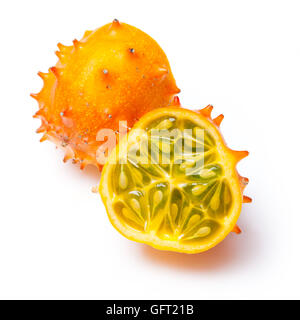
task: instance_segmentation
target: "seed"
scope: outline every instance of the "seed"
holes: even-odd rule
[[[139,201],[136,199],[134,198],[130,200],[130,203],[132,207],[136,212],[140,213],[141,211],[141,209]]]
[[[200,176],[205,179],[208,179],[216,176],[216,173],[213,171],[209,169],[202,169],[200,172]]]
[[[155,192],[153,198],[154,206],[156,206],[161,202],[163,198],[163,194],[161,190],[159,190]]]
[[[194,166],[195,165],[195,161],[193,160],[189,161],[186,161],[180,165],[180,169],[183,170],[187,168],[190,168]]]
[[[220,184],[219,184],[216,191],[215,192],[215,193],[212,198],[210,204],[211,209],[215,211],[219,208],[220,202]]]
[[[178,208],[177,204],[173,203],[171,206],[171,216],[174,222],[175,218],[176,219],[178,212]]]
[[[126,175],[122,170],[119,177],[119,185],[121,189],[125,190],[127,188],[128,184],[128,179]]]
[[[220,203],[219,194],[215,193],[215,194],[211,200],[210,205],[210,206],[215,212],[219,207]]]
[[[168,120],[170,119],[166,119],[164,120],[157,125],[156,128],[160,130],[163,129],[167,129],[171,128],[173,124],[172,121]]]
[[[225,184],[224,196],[224,200],[225,204],[229,204],[231,200],[231,197],[230,192],[227,186]]]
[[[122,211],[122,215],[123,213],[124,217],[133,221],[136,223],[141,224],[141,222],[137,215],[136,215],[130,210],[126,208],[123,208]]]
[[[195,196],[197,196],[204,192],[207,187],[206,185],[197,185],[193,187],[192,190],[192,194]]]
[[[208,235],[211,231],[211,228],[207,226],[201,228],[195,233],[194,237],[204,237]]]

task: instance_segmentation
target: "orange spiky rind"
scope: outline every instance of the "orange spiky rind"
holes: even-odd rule
[[[66,50],[67,50],[68,46],[66,46],[60,43],[57,44],[58,49],[62,52]]]
[[[61,74],[62,73],[60,69],[57,67],[51,67],[49,70],[49,72],[52,72],[55,77],[58,78]]]
[[[31,93],[30,95],[33,99],[38,100],[39,98],[39,94]]]
[[[235,234],[240,234],[242,232],[238,225],[235,225],[233,229],[232,228],[232,232],[237,233]]]
[[[213,106],[211,105],[209,105],[204,108],[199,110],[199,114],[200,113],[204,116],[209,119],[211,119],[211,113],[213,109]]]
[[[252,198],[251,198],[247,196],[243,195],[243,203],[251,203],[252,202]]]
[[[221,124],[224,118],[224,116],[225,115],[221,114],[220,115],[213,119],[214,124],[219,127],[220,127]]]
[[[64,144],[63,136],[69,137],[68,148],[73,150],[72,158],[77,162],[91,163],[102,169],[96,160],[96,151],[102,142],[96,141],[96,134],[102,128],[110,128],[117,132],[119,120],[127,120],[129,129],[134,125],[135,121],[148,111],[158,107],[168,106],[176,93],[180,92],[173,77],[167,58],[162,50],[153,39],[141,31],[116,19],[112,22],[94,31],[86,31],[81,40],[74,40],[72,46],[68,46],[58,43],[56,54],[58,58],[57,64],[49,69],[49,73],[38,73],[44,81],[44,87],[39,93],[30,95],[39,102],[39,110],[33,117],[41,119],[42,123],[38,131],[47,133],[41,140],[50,140],[60,147]],[[140,90],[135,90],[138,82]],[[131,60],[123,61],[120,57]],[[149,70],[149,65],[156,66]],[[66,110],[69,110],[68,115],[64,115]],[[106,69],[107,73],[98,71]],[[71,157],[67,156],[65,160]]]
[[[230,150],[236,162],[237,163],[249,155],[249,152],[247,151],[242,151]]]
[[[221,114],[212,120],[211,115],[213,109],[213,105],[208,105],[208,106],[197,111],[210,121],[218,128],[219,128],[224,118],[224,116],[225,115]],[[236,164],[243,159],[249,155],[249,151],[237,151],[229,149],[228,149],[231,154],[232,154]],[[245,188],[249,182],[249,179],[241,176],[237,173],[240,184],[242,195],[243,193]],[[250,197],[243,195],[242,198],[242,203],[251,203],[252,199]],[[232,231],[236,233],[236,234],[240,234],[241,232],[240,228],[236,225]]]
[[[180,100],[178,96],[174,96],[172,103],[172,106],[176,106],[180,107],[181,105]]]
[[[43,134],[43,135],[40,140],[40,142],[43,142],[47,140],[48,138],[47,133]]]
[[[120,24],[119,20],[115,18],[112,23],[112,25],[116,26],[120,26]]]
[[[38,72],[38,76],[43,80],[46,80],[49,74],[48,73]]]
[[[79,41],[76,39],[73,40],[73,45],[75,49],[76,49],[80,48],[81,44],[80,41]]]

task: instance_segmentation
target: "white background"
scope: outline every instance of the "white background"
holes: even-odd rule
[[[0,199],[0,298],[59,298],[123,299],[144,298],[174,299],[265,298],[300,298],[299,192],[300,24],[300,1],[161,1],[88,1],[28,1],[2,1],[0,5],[0,103],[1,154]],[[110,224],[99,196],[91,192],[91,187],[98,184],[101,175],[91,167],[83,172],[70,163],[62,164],[62,153],[49,142],[41,144],[35,131],[40,122],[32,117],[38,106],[28,93],[40,91],[42,82],[35,73],[46,70],[57,62],[54,53],[58,42],[69,45],[74,38],[80,38],[85,30],[98,28],[116,18],[138,27],[156,39],[168,56],[177,84],[181,89],[180,100],[185,107],[198,108],[211,104],[215,105],[214,114],[225,113],[222,131],[230,148],[250,150],[250,156],[239,165],[240,173],[251,178],[245,193],[254,199],[253,203],[244,205],[239,221],[243,234],[230,234],[227,239],[215,248],[205,253],[191,256],[159,251],[123,238]]]

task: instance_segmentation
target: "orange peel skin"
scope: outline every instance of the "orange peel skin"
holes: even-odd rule
[[[103,169],[99,187],[99,191],[107,212],[110,221],[117,231],[130,240],[140,242],[161,250],[173,251],[192,254],[208,250],[224,240],[231,231],[239,235],[242,230],[236,225],[244,202],[248,204],[252,201],[250,197],[243,195],[248,179],[239,175],[236,168],[237,163],[248,155],[248,151],[236,151],[229,148],[222,137],[219,128],[224,117],[221,115],[213,119],[211,115],[213,107],[209,105],[205,108],[198,111],[193,111],[177,107],[175,102],[175,106],[152,111],[146,114],[139,120],[128,134],[126,143],[119,143],[111,153]],[[183,160],[179,163],[175,150],[184,145]],[[165,162],[167,149],[170,154],[170,161]],[[143,162],[139,162],[133,155],[140,155]],[[196,150],[196,142],[203,148]],[[199,128],[203,135],[196,136]],[[163,129],[160,134],[157,129]]]
[[[38,94],[30,94],[39,104],[39,109],[33,117],[41,119],[41,125],[37,132],[43,134],[41,141],[49,140],[65,150],[64,162],[71,159],[83,168],[88,164],[97,165],[101,171],[102,165],[97,162],[96,155],[97,150],[104,141],[97,141],[97,133],[103,128],[108,128],[117,132],[119,128],[119,121],[127,121],[127,125],[130,129],[142,115],[153,109],[168,106],[180,91],[177,87],[166,55],[157,43],[150,36],[138,29],[115,19],[114,21],[94,31],[87,31],[80,41],[74,40],[72,46],[65,46],[59,43],[57,53],[58,61],[56,65],[50,68],[48,73],[37,73],[44,80],[44,86]]]

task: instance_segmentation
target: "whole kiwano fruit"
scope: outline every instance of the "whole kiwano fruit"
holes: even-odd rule
[[[97,149],[104,143],[97,138],[97,133],[104,128],[109,128],[118,133],[119,127],[119,121],[126,121],[129,129],[144,114],[153,109],[167,106],[178,98],[173,96],[181,91],[176,86],[167,57],[156,41],[145,33],[138,29],[115,19],[112,23],[106,25],[94,31],[87,31],[80,41],[74,40],[72,46],[57,45],[59,49],[56,53],[59,59],[55,67],[50,68],[48,73],[37,73],[44,81],[44,86],[38,94],[31,94],[39,103],[39,108],[34,117],[41,119],[42,123],[37,132],[44,134],[40,141],[49,140],[65,150],[64,162],[71,158],[83,168],[88,164],[95,164],[101,169],[103,165],[97,162]]]

